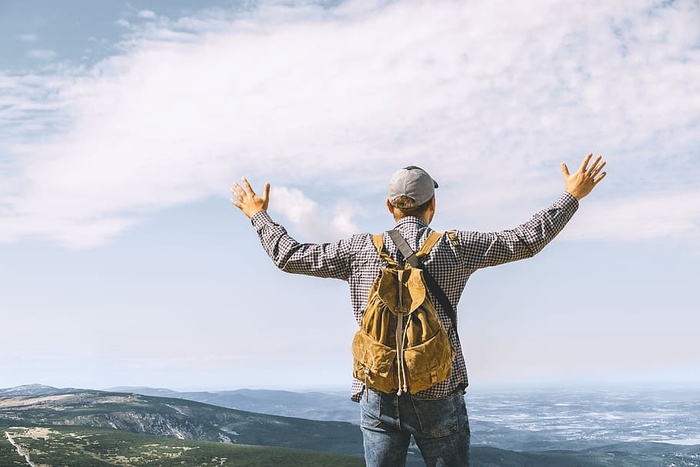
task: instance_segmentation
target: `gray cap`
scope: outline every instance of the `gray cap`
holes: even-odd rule
[[[393,204],[396,198],[402,196],[406,196],[414,200],[417,206],[424,204],[434,196],[434,189],[439,186],[426,171],[419,167],[415,166],[409,166],[399,170],[393,174],[389,182],[388,189],[388,200]]]

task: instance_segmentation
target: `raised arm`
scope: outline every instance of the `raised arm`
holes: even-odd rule
[[[578,208],[578,201],[587,196],[606,175],[602,170],[605,164],[600,155],[590,164],[592,154],[588,153],[577,171],[571,175],[566,164],[562,163],[561,168],[564,177],[566,193],[546,209],[537,213],[528,221],[513,229],[490,233],[470,232],[457,232],[462,246],[462,252],[469,269],[474,270],[531,257],[543,249],[565,226]]]
[[[234,197],[230,199],[231,203],[242,211],[251,221],[265,251],[279,269],[289,273],[309,275],[319,277],[348,280],[350,255],[349,239],[342,240],[332,243],[300,243],[289,235],[283,226],[273,221],[267,212],[269,202],[270,184],[265,184],[262,197],[255,193],[248,180],[244,177],[241,185],[234,183],[231,192]]]

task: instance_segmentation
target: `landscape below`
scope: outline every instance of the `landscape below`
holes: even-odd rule
[[[229,466],[362,466],[362,438],[357,422],[357,405],[341,394],[251,390],[186,393],[147,388],[118,388],[108,391],[64,389],[33,385],[0,390],[0,466]],[[473,437],[472,457],[474,466],[573,466],[700,467],[700,444],[693,444],[692,439],[700,439],[700,410],[694,397],[684,392],[667,394],[651,393],[645,396],[602,393],[557,394],[530,391],[484,394],[468,397]],[[408,466],[423,466],[417,449],[411,446]]]

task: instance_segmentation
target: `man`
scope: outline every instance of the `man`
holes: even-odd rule
[[[456,351],[450,377],[416,394],[384,393],[364,386],[364,382],[354,379],[351,398],[360,403],[365,459],[368,467],[404,467],[411,435],[413,436],[428,467],[469,466],[469,448],[470,434],[464,396],[468,382],[465,362],[456,329],[443,306],[432,296],[432,301]],[[563,228],[577,210],[579,201],[590,193],[606,174],[602,170],[606,163],[599,156],[591,163],[592,154],[587,154],[577,172],[571,175],[565,163],[561,165],[566,191],[548,208],[536,214],[527,222],[511,230],[487,233],[468,231],[452,231],[442,236],[423,260],[423,268],[432,275],[455,310],[470,275],[478,269],[530,257],[543,249]],[[348,281],[354,314],[359,324],[366,305],[370,287],[384,265],[373,243],[371,233],[359,234],[333,243],[317,244],[302,244],[290,237],[282,226],[274,222],[267,213],[270,185],[266,183],[262,197],[256,194],[247,180],[243,177],[243,186],[234,183],[232,203],[251,219],[264,249],[278,267],[287,272]],[[432,230],[428,227],[436,211],[435,190],[439,185],[422,168],[410,166],[396,172],[390,180],[386,205],[396,222],[395,227],[414,251],[418,250]],[[395,260],[402,263],[403,257],[386,232],[383,243],[387,253]]]

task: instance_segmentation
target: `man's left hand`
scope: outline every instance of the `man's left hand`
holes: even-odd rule
[[[237,183],[230,189],[235,198],[231,198],[230,200],[232,204],[240,209],[246,216],[250,218],[257,213],[262,211],[266,211],[268,207],[269,201],[270,183],[265,184],[264,189],[263,196],[261,197],[254,192],[248,180],[244,177],[242,180],[244,186],[242,187]]]

